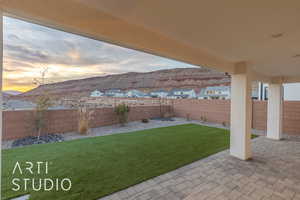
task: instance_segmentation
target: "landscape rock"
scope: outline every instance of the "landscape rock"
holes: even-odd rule
[[[18,147],[30,145],[37,144],[43,144],[48,143],[59,142],[64,141],[64,137],[60,134],[50,134],[46,135],[40,136],[39,140],[37,136],[30,136],[13,141],[12,146],[13,147]]]

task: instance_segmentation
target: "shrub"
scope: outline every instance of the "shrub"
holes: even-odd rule
[[[120,104],[115,107],[115,112],[117,115],[120,123],[123,127],[128,121],[128,114],[130,110],[129,106],[124,103]]]
[[[204,116],[201,116],[200,119],[202,122],[206,122],[207,120],[208,119]]]
[[[188,112],[186,115],[186,120],[188,121],[192,120],[190,118],[190,114]]]
[[[143,124],[144,123],[148,123],[149,121],[149,119],[145,119],[147,118],[141,120]]]
[[[225,128],[227,125],[228,124],[224,121],[223,120],[222,124]]]
[[[93,111],[89,110],[87,107],[83,106],[84,107],[79,107],[78,111],[79,117],[78,128],[78,132],[83,135],[84,135],[88,134],[89,128],[89,123],[93,116],[91,115],[93,115]]]

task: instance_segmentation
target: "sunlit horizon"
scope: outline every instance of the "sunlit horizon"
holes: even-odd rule
[[[147,72],[165,69],[182,68],[191,68],[196,66],[157,56],[107,43],[49,28],[8,17],[4,17],[4,60],[3,83],[3,90],[14,90],[24,92],[35,88],[34,79],[40,78],[41,72],[44,68],[48,68],[46,76],[47,83],[86,78],[91,77],[125,73],[130,72]]]

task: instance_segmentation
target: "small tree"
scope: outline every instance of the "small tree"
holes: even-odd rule
[[[36,99],[36,104],[34,112],[34,122],[35,128],[38,134],[38,139],[39,141],[42,132],[45,127],[46,123],[46,113],[50,106],[51,107],[52,106],[52,102],[50,97],[47,92],[42,90],[43,91],[41,95]],[[48,70],[48,68],[44,68],[41,72],[41,78],[39,79],[34,79],[34,84],[38,86],[39,87],[43,86],[45,83],[45,77]]]
[[[50,97],[47,95],[41,95],[37,100],[35,110],[34,112],[35,116],[35,128],[38,134],[38,139],[39,141],[42,132],[45,127],[46,123],[46,113],[49,107],[52,105]]]
[[[115,112],[117,115],[120,123],[123,127],[128,121],[128,114],[130,110],[129,106],[124,103],[117,105],[115,109]]]

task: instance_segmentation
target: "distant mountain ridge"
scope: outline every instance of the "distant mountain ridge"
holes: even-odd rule
[[[8,95],[17,95],[22,94],[22,92],[14,90],[6,90],[2,92]]]
[[[143,73],[131,72],[123,74],[111,75],[74,80],[70,80],[66,81],[43,85],[17,96],[22,97],[37,96],[45,92],[51,95],[58,96],[88,96],[92,91],[97,90],[103,91],[111,89],[120,89],[126,91],[132,89],[137,89],[145,92],[149,92],[154,90],[161,89],[170,90],[176,88],[187,88],[194,89],[197,91],[204,87],[216,85],[230,85],[230,77],[223,73],[204,68],[177,68],[175,69],[161,70]]]
[[[22,93],[23,92],[12,90],[5,90],[7,91],[3,91],[2,94],[3,100],[5,101],[11,98],[12,97],[13,97]]]

